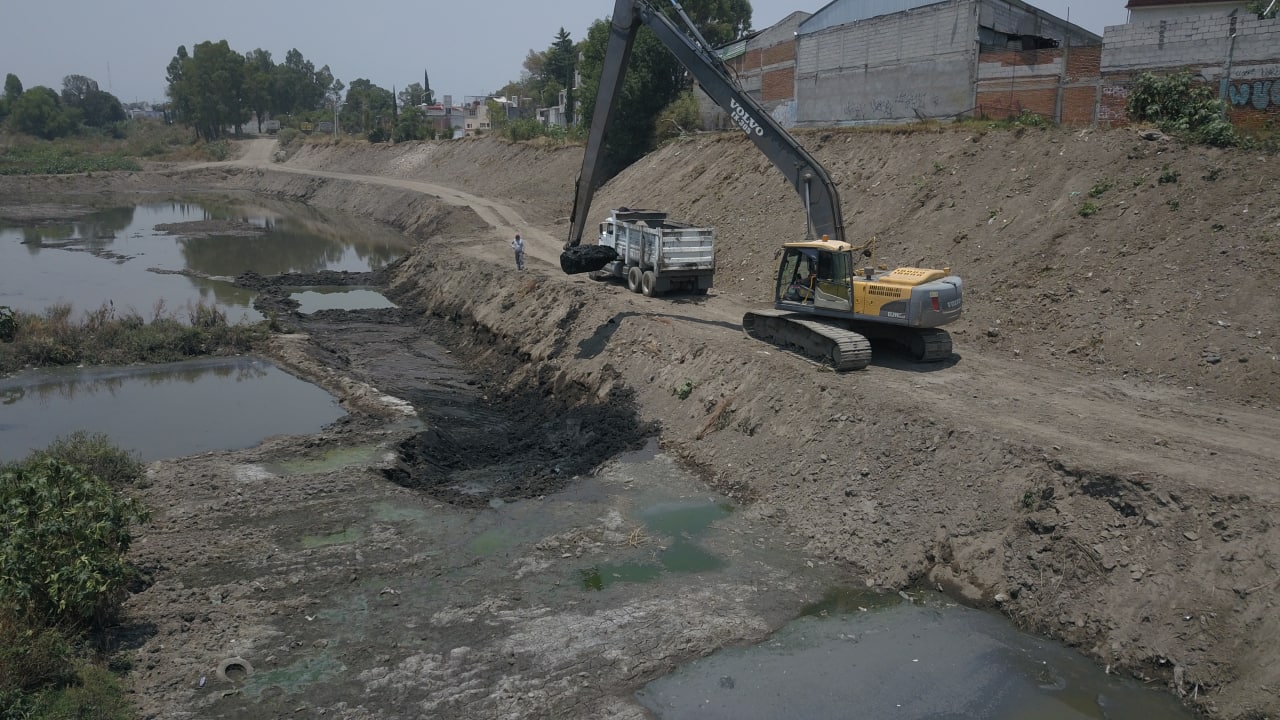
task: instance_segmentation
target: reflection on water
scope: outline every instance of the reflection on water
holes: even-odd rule
[[[291,298],[299,302],[298,312],[307,314],[325,310],[351,310],[395,308],[397,306],[376,290],[354,287],[329,287],[313,287],[308,290],[292,293]]]
[[[0,461],[16,460],[64,435],[80,430],[106,434],[119,446],[136,451],[146,460],[182,456],[198,452],[249,447],[270,435],[313,433],[344,414],[332,395],[261,360],[250,358],[218,358],[162,365],[80,369],[74,368],[28,371],[0,381]]]
[[[250,270],[266,275],[324,271],[364,271],[382,268],[408,249],[407,239],[385,226],[296,204],[235,201],[196,200],[152,203],[101,210],[76,220],[24,226],[0,226],[0,304],[29,312],[41,312],[54,304],[69,303],[78,311],[93,310],[108,302],[121,311],[133,310],[149,320],[159,308],[185,318],[185,308],[198,302],[217,304],[232,321],[261,319],[250,306],[255,293],[232,285],[231,278]],[[174,271],[190,271],[210,278],[177,275]],[[165,225],[170,232],[156,230],[157,225]]]
[[[839,593],[808,609],[813,610],[756,646],[727,648],[651,683],[636,696],[658,719],[763,717],[912,719],[961,718],[1072,720],[1194,718],[1172,696],[1108,674],[1075,651],[1020,632],[1003,617],[957,606],[936,595],[925,595],[915,603],[902,602],[898,597]]]

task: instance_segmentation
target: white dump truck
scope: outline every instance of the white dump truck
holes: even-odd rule
[[[712,286],[715,265],[714,252],[714,228],[698,227],[669,220],[665,212],[617,208],[600,225],[599,245],[614,248],[618,258],[590,275],[596,280],[623,279],[631,291],[653,297],[675,289],[704,295]]]

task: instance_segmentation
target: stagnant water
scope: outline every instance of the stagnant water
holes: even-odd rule
[[[298,312],[307,314],[323,310],[353,310],[393,308],[397,306],[376,290],[369,288],[316,286],[303,291],[291,293],[291,298],[299,302]]]
[[[0,303],[23,311],[41,312],[55,304],[70,304],[77,314],[110,303],[118,313],[132,310],[149,320],[158,309],[185,319],[188,307],[197,303],[216,304],[232,321],[261,319],[251,307],[255,292],[234,286],[231,279],[248,270],[264,275],[323,271],[364,271],[381,268],[407,250],[407,238],[383,225],[334,214],[324,214],[300,204],[266,204],[244,200],[195,199],[154,202],[97,210],[76,219],[18,225],[0,220]],[[173,273],[189,270],[194,276]]]
[[[760,645],[722,650],[651,683],[637,694],[640,702],[661,719],[840,718],[911,720],[977,718],[988,720],[1131,720],[1194,718],[1171,695],[1107,673],[1073,650],[1020,632],[1002,617],[955,605],[939,595],[879,596],[837,590]]]
[[[262,360],[242,357],[206,359],[151,366],[52,369],[27,371],[0,380],[0,462],[17,460],[61,437],[80,430],[106,434],[120,448],[135,451],[145,460],[183,456],[206,451],[251,447],[269,435],[314,433],[345,413],[330,394],[285,372]]]

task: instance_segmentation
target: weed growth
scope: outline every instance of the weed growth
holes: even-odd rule
[[[26,366],[50,366],[76,364],[93,365],[170,362],[198,356],[234,354],[248,352],[268,335],[267,323],[229,324],[225,314],[217,308],[201,304],[188,309],[188,322],[158,313],[149,323],[134,311],[119,315],[108,305],[87,313],[78,322],[72,319],[72,306],[62,303],[48,309],[42,314],[13,312],[10,339],[0,345],[0,372],[10,372]]]

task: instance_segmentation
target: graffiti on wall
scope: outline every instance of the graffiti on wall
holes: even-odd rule
[[[856,98],[847,101],[842,108],[845,117],[860,120],[896,119],[913,116],[916,110],[923,112],[935,109],[942,103],[940,97],[936,93],[903,91],[889,97],[881,96],[868,99]]]
[[[1274,80],[1258,80],[1251,83],[1230,83],[1227,88],[1229,101],[1233,106],[1240,107],[1250,105],[1259,110],[1265,110],[1269,107],[1275,107],[1280,108],[1280,81]]]

